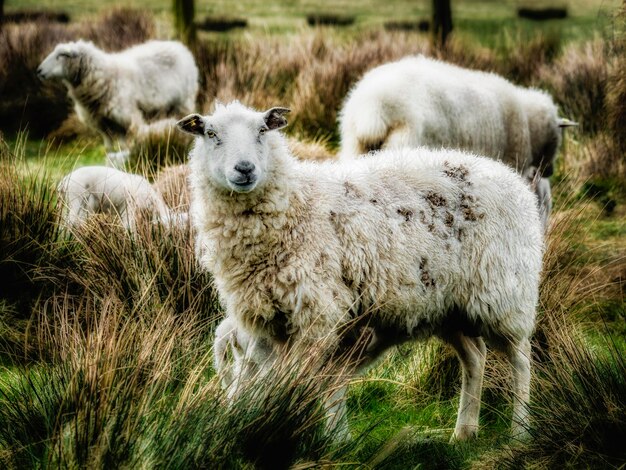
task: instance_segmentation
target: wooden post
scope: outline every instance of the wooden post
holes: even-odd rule
[[[433,0],[433,32],[435,45],[442,48],[445,47],[446,41],[449,34],[453,29],[451,5],[451,0]]]
[[[175,23],[175,27],[179,38],[186,44],[192,46],[195,42],[195,32],[194,17],[195,15],[194,0],[173,0],[173,6]]]

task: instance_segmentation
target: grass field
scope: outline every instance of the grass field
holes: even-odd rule
[[[620,4],[619,0],[577,0],[550,2],[539,0],[518,1],[476,0],[452,1],[455,27],[458,33],[476,38],[485,45],[493,46],[501,39],[506,30],[515,31],[519,30],[523,36],[539,31],[560,35],[567,41],[575,39],[588,39],[612,27],[612,13]],[[378,27],[387,21],[430,19],[431,4],[429,0],[410,1],[406,0],[395,0],[386,2],[347,0],[337,2],[311,1],[284,1],[262,2],[247,0],[235,2],[220,0],[208,2],[196,2],[196,19],[201,21],[206,15],[230,18],[235,17],[247,19],[250,32],[293,33],[306,29],[306,15],[312,13],[326,13],[355,17],[355,24],[346,29],[351,32],[365,28]],[[132,0],[125,2],[83,0],[79,1],[31,0],[8,0],[5,7],[8,12],[18,8],[60,10],[66,11],[75,19],[92,18],[114,6],[147,9],[158,18],[160,31],[165,35],[172,35],[170,14],[171,0],[148,1],[144,0]],[[568,8],[569,18],[565,20],[554,20],[539,22],[516,18],[517,8],[523,6],[543,7],[547,5]]]
[[[546,249],[534,349],[530,438],[522,442],[508,437],[511,404],[506,360],[489,352],[478,439],[468,443],[449,444],[458,404],[459,368],[453,353],[436,340],[397,348],[362,378],[345,378],[287,361],[233,402],[227,400],[212,369],[211,350],[214,328],[223,317],[209,273],[196,269],[191,229],[168,229],[144,223],[134,235],[105,220],[95,220],[84,230],[70,235],[59,226],[55,185],[72,167],[106,162],[101,139],[74,119],[63,88],[43,86],[32,71],[56,42],[83,36],[114,50],[152,38],[172,35],[168,1],[130,0],[123,5],[148,11],[111,10],[115,2],[8,0],[5,9],[42,8],[67,10],[77,20],[69,25],[5,25],[0,32],[0,324],[0,468],[378,468],[383,469],[624,468],[626,433],[626,153],[625,14],[618,1],[569,1],[570,19],[539,24],[514,18],[519,2],[453,1],[456,30],[447,50],[435,50],[426,34],[383,30],[384,21],[429,16],[429,2],[305,2],[197,2],[197,19],[207,14],[247,17],[249,30],[233,33],[203,33],[194,53],[202,73],[203,90],[197,107],[207,113],[215,100],[239,99],[258,108],[280,105],[291,107],[289,137],[333,155],[339,146],[336,114],[350,86],[370,67],[410,54],[425,53],[465,66],[500,73],[516,83],[546,89],[553,95],[563,115],[580,122],[580,127],[566,132],[553,181],[555,206]],[[346,381],[351,383],[347,400],[352,440],[337,443],[333,430],[326,429],[319,394]],[[158,139],[133,143],[133,169],[154,177],[154,156],[169,146]],[[357,15],[356,25],[346,28],[308,28],[303,15],[315,11]]]

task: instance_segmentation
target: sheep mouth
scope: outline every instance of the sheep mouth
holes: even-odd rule
[[[256,186],[258,180],[254,177],[249,177],[245,178],[239,178],[235,180],[228,179],[229,186],[232,190],[239,193],[246,193],[252,191]]]

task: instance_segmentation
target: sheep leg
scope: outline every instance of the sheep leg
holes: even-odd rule
[[[530,342],[527,338],[518,342],[510,342],[506,350],[507,356],[512,367],[514,400],[512,426],[512,436],[519,438],[527,434],[528,428],[528,405],[530,394],[530,389],[531,347]]]
[[[547,231],[549,217],[551,212],[552,206],[552,200],[550,182],[548,178],[540,178],[536,183],[535,188],[535,192],[537,196],[539,207],[539,212],[541,221],[543,225],[544,231]]]
[[[327,423],[327,429],[333,431],[337,432],[337,441],[346,441],[350,440],[351,436],[349,429],[347,418],[347,410],[345,402],[345,397],[347,390],[347,386],[339,386],[334,390],[326,401]]]
[[[478,430],[482,385],[485,365],[486,351],[485,343],[481,337],[468,337],[460,331],[446,337],[447,342],[452,345],[456,352],[462,367],[462,384],[460,401],[455,430],[451,440],[456,441],[466,440],[477,435]]]

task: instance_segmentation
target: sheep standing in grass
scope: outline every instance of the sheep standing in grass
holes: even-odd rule
[[[327,357],[344,356],[349,350],[361,352],[353,357],[355,370],[369,363],[388,348],[408,340],[439,336],[456,349],[463,368],[461,399],[454,437],[462,440],[477,433],[486,342],[507,355],[513,367],[514,410],[513,427],[517,434],[526,426],[530,376],[530,337],[534,328],[542,254],[542,231],[534,196],[523,179],[501,163],[457,151],[412,149],[383,152],[365,159],[318,163],[296,161],[289,153],[282,135],[276,130],[286,126],[284,107],[257,112],[236,103],[217,107],[212,116],[191,115],[178,122],[181,129],[197,136],[190,156],[192,200],[191,211],[203,265],[211,271],[228,316],[253,337],[269,341],[277,354],[302,354],[322,340],[331,345]]]
[[[541,216],[545,227],[551,205],[549,181],[561,139],[561,128],[575,123],[558,118],[556,105],[548,94],[538,90],[517,87],[498,75],[467,69],[418,55],[383,65],[369,71],[352,89],[340,113],[342,157],[351,157],[382,149],[419,146],[457,148],[488,156],[500,160],[525,175],[533,165],[544,180],[539,186],[543,189],[544,199],[539,200]]]
[[[61,203],[65,206],[66,211],[64,219],[65,225],[74,228],[80,227],[92,214],[107,214],[119,218],[127,228],[134,229],[139,218],[145,217],[165,223],[169,223],[174,220],[162,198],[152,187],[146,179],[138,175],[130,174],[113,168],[101,166],[89,166],[76,169],[62,179],[58,186]]]
[[[198,70],[193,57],[189,50],[181,43],[173,41],[152,41],[115,53],[108,53],[98,48],[92,43],[81,40],[57,45],[38,67],[37,72],[42,79],[61,80],[67,87],[74,104],[76,113],[82,121],[102,134],[108,152],[119,150],[127,151],[125,140],[129,133],[137,132],[148,120],[166,116],[180,116],[194,109],[198,86]],[[120,148],[115,148],[114,143],[118,143]]]

